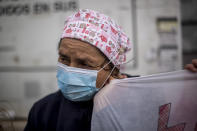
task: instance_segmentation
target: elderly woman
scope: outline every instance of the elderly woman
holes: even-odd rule
[[[57,80],[60,91],[47,96],[34,104],[29,114],[29,116],[25,131],[90,131],[91,119],[93,104],[93,98],[96,92],[98,92],[101,88],[107,84],[113,79],[120,79],[125,77],[119,73],[119,67],[126,61],[126,57],[125,53],[131,49],[131,44],[128,38],[122,30],[112,19],[107,16],[91,10],[80,10],[80,11],[71,16],[66,20],[64,29],[59,46],[59,55],[57,67]],[[196,71],[197,62],[194,59],[193,64],[187,66],[187,68],[193,71]]]

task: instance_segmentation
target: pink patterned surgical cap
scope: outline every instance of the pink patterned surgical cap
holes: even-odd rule
[[[83,9],[70,16],[66,19],[64,29],[61,38],[74,38],[87,42],[92,45],[96,47],[107,56],[108,59],[112,61],[112,63],[118,67],[119,68],[121,64],[125,63],[126,61],[126,52],[127,52],[132,49],[131,48],[131,44],[129,39],[126,34],[122,31],[121,27],[119,26],[109,17],[96,11],[95,11],[88,9]]]

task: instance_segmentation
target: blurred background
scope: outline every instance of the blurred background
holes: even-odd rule
[[[50,93],[54,92],[58,90],[56,82],[57,47],[63,28],[65,18],[77,10],[88,8],[97,10],[112,17],[124,30],[129,36],[133,44],[133,50],[128,55],[133,61],[121,67],[122,72],[133,75],[145,75],[171,71],[181,70],[186,63],[191,63],[192,58],[197,58],[197,0],[0,0],[0,131],[23,131],[29,111],[34,102]]]

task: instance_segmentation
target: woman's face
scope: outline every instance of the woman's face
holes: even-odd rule
[[[105,56],[95,47],[85,42],[75,39],[67,38],[65,38],[61,40],[61,43],[59,49],[59,56],[58,60],[59,62],[72,67],[87,69],[94,70],[98,70],[102,68],[103,66],[103,65],[107,64],[108,61],[107,61]],[[99,88],[101,87],[104,82],[107,78],[110,73],[110,70],[106,70],[102,69],[98,74],[96,82],[96,87]],[[111,77],[110,79],[112,79]]]

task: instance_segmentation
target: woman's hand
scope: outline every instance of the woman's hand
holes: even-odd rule
[[[197,72],[197,59],[193,59],[191,64],[187,64],[184,68],[192,72]]]

